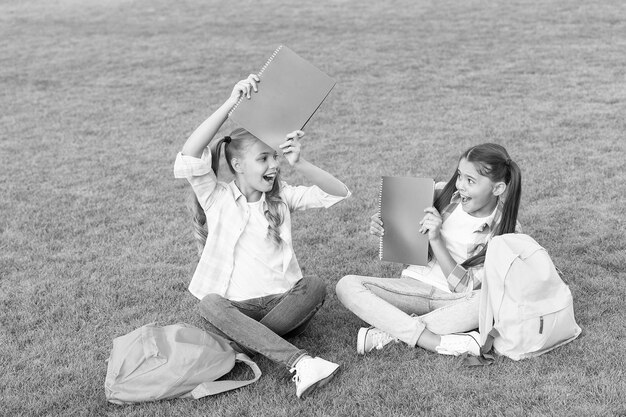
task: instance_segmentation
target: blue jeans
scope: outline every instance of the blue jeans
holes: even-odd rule
[[[217,294],[209,294],[200,301],[199,306],[200,314],[223,335],[238,345],[244,352],[248,350],[262,355],[275,362],[283,364],[290,368],[307,352],[294,346],[283,338],[296,336],[302,333],[312,318],[323,304],[326,292],[326,285],[318,278],[308,277],[300,280],[287,292],[283,294],[272,295],[243,301],[231,301]]]
[[[393,278],[384,278],[351,275],[343,277],[337,284],[336,289],[337,295],[342,304],[367,323],[414,347],[425,328],[438,335],[469,331],[478,327],[478,315],[480,295],[480,290],[464,293],[449,293],[409,277]]]

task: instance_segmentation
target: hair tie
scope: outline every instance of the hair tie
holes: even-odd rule
[[[510,158],[507,158],[505,162],[506,167],[507,166],[511,166],[510,165],[512,161]]]
[[[231,141],[231,137],[229,136],[225,136],[223,140],[226,144],[229,144]]]

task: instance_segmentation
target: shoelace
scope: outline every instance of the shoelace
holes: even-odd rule
[[[296,372],[291,379],[293,382],[298,383],[300,382],[300,378],[298,373],[297,372],[296,368],[294,367],[295,368],[291,368],[289,372],[292,373]]]
[[[295,371],[295,375],[292,377],[292,381],[298,383],[300,382],[300,376],[298,372],[298,370],[294,365],[289,371],[290,373],[294,373]],[[302,371],[302,368],[308,367],[308,364],[306,360],[304,360],[306,361],[299,365]]]
[[[380,331],[379,333],[374,334],[373,338],[374,340],[374,345],[377,350],[379,350],[383,349],[385,345],[393,341],[393,337],[392,337],[388,334],[384,332]]]

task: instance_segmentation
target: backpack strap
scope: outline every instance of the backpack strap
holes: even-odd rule
[[[239,381],[229,380],[205,382],[199,385],[193,390],[190,392],[190,396],[195,399],[199,399],[209,395],[214,395],[239,388],[254,383],[261,377],[262,373],[257,364],[246,355],[242,353],[236,353],[235,360],[244,363],[251,368],[255,377],[249,380]]]
[[[469,367],[476,366],[482,366],[491,365],[495,360],[494,355],[490,351],[492,350],[494,338],[500,335],[499,334],[496,328],[492,328],[487,336],[486,340],[480,350],[480,356],[472,356],[468,354],[463,355],[462,360],[462,364]]]

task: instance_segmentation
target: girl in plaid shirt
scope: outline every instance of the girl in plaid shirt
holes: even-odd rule
[[[255,74],[246,79],[238,82],[227,100],[192,133],[177,156],[174,171],[176,178],[187,178],[194,191],[194,220],[201,257],[189,287],[190,292],[200,300],[199,309],[202,316],[216,329],[235,343],[235,347],[242,351],[260,353],[275,362],[285,365],[294,375],[297,397],[303,397],[332,378],[340,366],[310,354],[283,339],[301,333],[324,301],[326,288],[323,281],[315,277],[303,277],[293,249],[291,234],[291,212],[310,208],[329,207],[349,196],[350,192],[343,183],[330,174],[301,157],[300,138],[305,134],[299,130],[288,134],[279,152],[291,166],[311,182],[313,186],[292,186],[280,180],[279,153],[240,127],[218,141],[212,153],[208,146],[242,95],[248,99],[257,91],[260,80]],[[234,178],[230,183],[219,181],[217,177],[221,151]]]
[[[336,286],[337,296],[344,305],[372,327],[359,329],[357,340],[357,353],[364,354],[374,349],[381,349],[390,342],[402,341],[412,346],[417,346],[443,354],[458,355],[464,353],[479,354],[478,333],[456,334],[450,333],[467,332],[478,327],[479,294],[487,243],[494,236],[519,231],[517,219],[521,193],[521,170],[501,145],[487,143],[469,148],[461,155],[454,174],[448,182],[437,184],[434,207],[429,208],[417,228],[429,238],[431,260],[427,266],[408,266],[397,279],[350,275],[342,278]],[[378,212],[371,218],[370,233],[379,237],[385,232]]]

